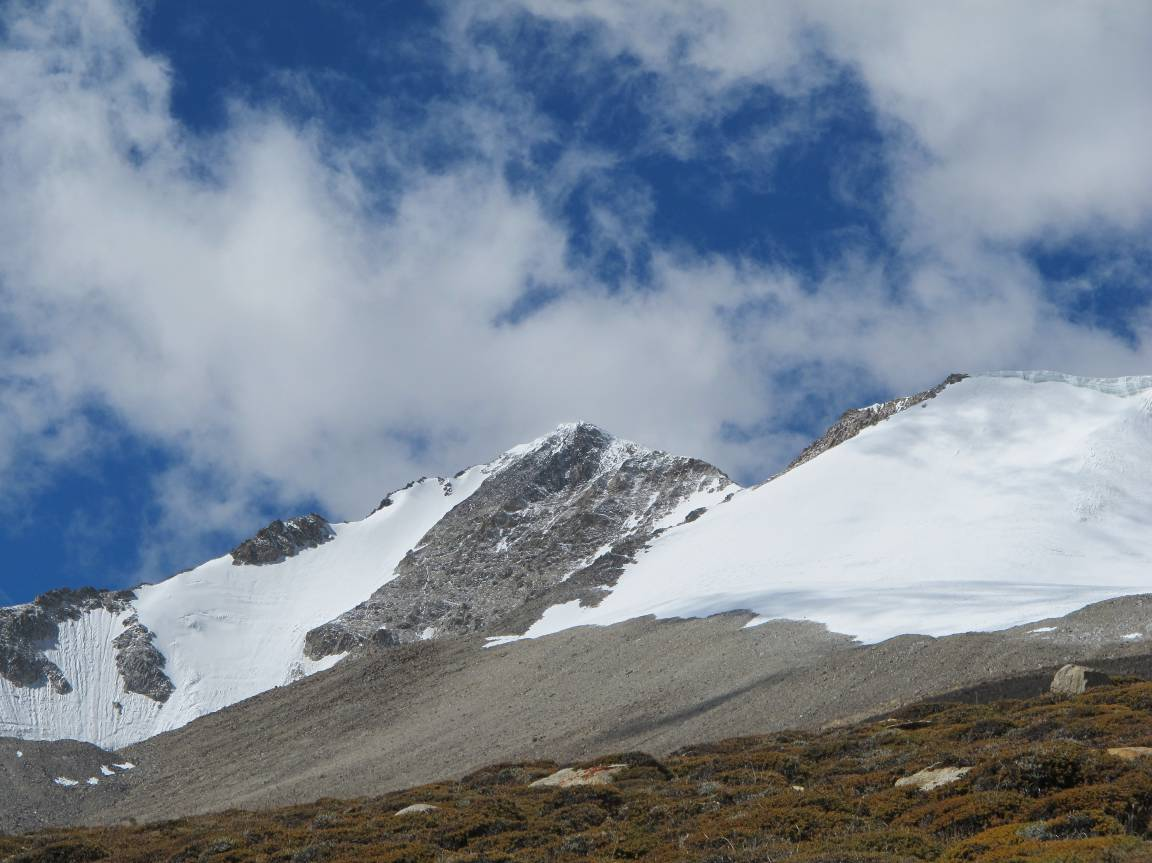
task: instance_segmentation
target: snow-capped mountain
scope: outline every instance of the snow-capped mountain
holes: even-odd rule
[[[224,557],[155,585],[119,592],[54,592],[28,605],[0,610],[0,736],[82,739],[106,746],[125,745],[325,668],[368,643],[381,646],[480,632],[493,644],[643,616],[692,617],[745,608],[764,619],[809,619],[868,643],[904,633],[935,635],[1002,628],[1064,614],[1100,600],[1152,590],[1152,378],[1088,379],[1048,373],[1011,372],[971,377],[956,375],[918,395],[849,411],[782,473],[753,488],[741,489],[714,466],[621,441],[587,424],[570,425],[448,479],[422,479],[389,496],[363,521],[333,525],[316,515],[274,523]]]
[[[482,629],[491,618],[578,574],[620,542],[677,521],[737,489],[719,470],[702,462],[655,452],[583,424],[561,426],[552,434],[447,479],[425,478],[387,496],[370,516],[361,521],[334,525],[315,515],[274,523],[227,555],[162,582],[128,591],[56,591],[26,605],[0,609],[0,735],[39,739],[73,738],[116,748],[183,725],[201,715],[330,666],[367,639],[386,644]]]
[[[908,632],[931,635],[998,629],[1065,614],[1103,599],[1152,591],[1152,377],[1094,379],[1043,372],[1004,372],[972,377],[953,376],[948,384],[910,398],[849,412],[789,470],[768,483],[742,492],[686,529],[661,536],[627,568],[609,594],[593,607],[571,602],[549,608],[526,632],[533,637],[579,625],[609,624],[647,614],[663,617],[702,616],[739,607],[769,618],[811,619],[870,643]]]

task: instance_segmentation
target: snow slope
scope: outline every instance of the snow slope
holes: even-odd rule
[[[305,633],[359,603],[389,579],[401,558],[446,512],[474,492],[497,463],[472,468],[450,481],[427,478],[390,496],[393,502],[362,521],[334,525],[335,539],[274,565],[236,567],[227,555],[160,583],[139,588],[131,609],[117,615],[99,610],[60,624],[58,641],[47,653],[74,685],[74,692],[60,696],[47,687],[18,687],[0,677],[0,735],[36,739],[74,738],[113,749],[183,725],[197,717],[336,663],[339,655],[314,663],[302,655]],[[133,613],[156,635],[155,645],[166,658],[165,671],[176,687],[168,702],[161,705],[143,696],[125,691],[116,667],[112,639],[123,630],[123,620]]]
[[[1002,628],[1068,613],[1096,600],[1152,591],[1152,377],[1105,379],[1080,378],[1049,372],[1003,372],[967,379],[865,431],[770,483],[743,491],[694,522],[670,530],[638,558],[596,608],[571,602],[549,608],[525,635],[533,637],[580,625],[605,625],[648,614],[663,618],[697,616],[735,609],[751,609],[763,619],[810,619],[870,642],[909,632],[933,635]]]

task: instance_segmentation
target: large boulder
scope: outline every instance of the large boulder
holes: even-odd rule
[[[417,803],[404,807],[393,814],[396,816],[404,816],[416,814],[424,814],[436,811],[441,807],[432,804],[422,803]]]
[[[1071,664],[1067,664],[1057,671],[1050,686],[1050,693],[1069,696],[1083,694],[1088,688],[1112,684],[1111,678],[1101,672],[1082,666]]]
[[[921,791],[929,791],[957,781],[971,771],[972,767],[929,767],[909,776],[898,779],[895,783],[895,787],[913,787]]]
[[[576,786],[599,785],[614,784],[616,775],[629,768],[627,764],[610,764],[585,767],[564,768],[548,776],[530,783],[531,787],[557,787],[564,788]]]
[[[1138,746],[1111,747],[1106,750],[1109,754],[1126,761],[1132,761],[1152,757],[1152,747]]]

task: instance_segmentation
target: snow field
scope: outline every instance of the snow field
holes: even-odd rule
[[[934,635],[1003,628],[1068,613],[1094,601],[1152,590],[1152,423],[1148,393],[1152,378],[1086,379],[1043,373],[970,377],[920,406],[908,409],[770,483],[741,492],[694,523],[671,530],[626,570],[619,582],[596,608],[569,603],[549,608],[525,636],[536,637],[578,625],[606,625],[649,614],[662,618],[700,616],[742,608],[758,614],[752,624],[775,618],[810,619],[869,643],[910,632]]]

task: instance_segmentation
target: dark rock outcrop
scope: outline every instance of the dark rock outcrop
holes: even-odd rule
[[[43,646],[55,640],[58,632],[57,622],[41,609],[33,604],[0,610],[0,676],[21,687],[49,685],[59,694],[69,693],[72,688],[61,670],[43,653]]]
[[[133,615],[125,621],[125,630],[113,640],[112,644],[116,650],[116,664],[127,691],[140,694],[160,703],[166,702],[174,690],[174,686],[163,670],[166,663],[165,656],[152,644],[156,636]]]
[[[58,695],[72,692],[72,686],[59,667],[46,656],[44,650],[58,638],[58,624],[67,620],[76,620],[86,613],[102,608],[114,613],[122,612],[136,596],[130,591],[113,591],[84,588],[78,590],[60,589],[43,594],[31,603],[0,609],[0,676],[19,686],[30,687],[49,685]]]
[[[78,620],[84,615],[101,609],[117,615],[128,610],[136,596],[132,591],[115,591],[84,588],[78,590],[62,589],[46,593],[27,604],[0,609],[0,676],[21,687],[50,686],[56,694],[65,695],[74,689],[59,667],[44,652],[59,638],[59,625],[64,622]],[[128,691],[140,693],[161,702],[166,701],[174,687],[163,671],[164,657],[151,643],[155,636],[132,616],[126,622],[127,629],[113,640],[117,665]]]
[[[286,520],[277,519],[261,530],[253,537],[239,544],[231,553],[234,565],[259,565],[279,563],[305,549],[315,548],[333,538],[335,534],[327,520],[316,513]]]
[[[656,526],[689,496],[699,491],[718,491],[732,484],[725,474],[705,462],[654,451],[615,438],[593,425],[580,424],[562,427],[532,447],[495,463],[481,487],[440,520],[398,565],[395,578],[376,591],[370,599],[307,635],[306,652],[314,660],[368,641],[384,629],[391,639],[404,644],[432,634],[440,635],[482,631],[503,615],[569,581],[579,599],[594,603],[603,593],[596,588],[614,584],[625,563],[655,534]]]
[[[305,655],[313,659],[319,659],[324,657],[348,652],[364,643],[364,637],[338,622],[329,622],[311,630],[306,634],[304,648]]]

